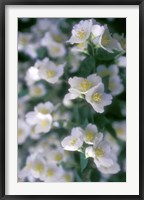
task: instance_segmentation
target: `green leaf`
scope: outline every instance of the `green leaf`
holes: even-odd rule
[[[89,56],[83,60],[80,66],[79,72],[78,75],[82,77],[86,77],[94,71],[95,65],[95,60],[93,56]]]
[[[80,160],[81,172],[85,169],[88,163],[88,159],[86,159],[85,155],[82,153],[80,153]]]
[[[82,180],[80,176],[79,175],[76,170],[74,172],[75,178],[77,182],[82,182]]]
[[[99,60],[107,61],[112,60],[117,56],[123,52],[117,51],[113,51],[115,52],[111,53],[107,51],[102,48],[98,48],[96,54],[96,58]]]

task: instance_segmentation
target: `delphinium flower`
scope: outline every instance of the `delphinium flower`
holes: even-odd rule
[[[121,140],[124,141],[126,141],[126,121],[116,121],[118,122],[113,122],[113,128],[115,129],[117,137]]]

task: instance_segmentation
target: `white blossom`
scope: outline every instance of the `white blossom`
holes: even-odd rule
[[[81,128],[77,127],[75,128],[73,128],[71,132],[71,135],[64,138],[61,143],[64,149],[70,151],[77,151],[82,147],[83,143],[83,130]]]
[[[103,31],[103,32],[99,37],[95,37],[97,38],[93,40],[93,43],[99,46],[105,50],[111,53],[113,53],[114,50],[121,51],[122,51],[121,45],[119,43],[116,39],[112,38],[112,37],[107,26],[108,25],[105,25]]]
[[[126,121],[118,121],[120,122],[115,122],[113,123],[113,127],[115,130],[118,138],[122,140],[122,141],[126,141]]]
[[[81,20],[80,22],[73,27],[72,34],[71,38],[67,41],[72,44],[77,43],[84,43],[89,37],[91,32],[92,26],[92,20]]]
[[[113,75],[115,76],[111,76],[109,79],[108,87],[111,92],[112,95],[114,96],[118,95],[123,92],[124,88],[124,86],[123,86],[121,78],[117,75]]]
[[[91,104],[93,108],[96,112],[100,113],[104,112],[104,107],[111,104],[112,102],[112,96],[109,94],[104,93],[104,87],[103,83],[99,83],[98,85],[92,88],[87,92],[85,98],[86,96],[86,101]]]
[[[28,136],[29,134],[29,130],[30,132],[29,127],[25,122],[23,119],[18,119],[18,128],[17,132],[18,138],[18,144],[23,144]]]
[[[50,164],[48,164],[46,168],[45,173],[41,176],[41,180],[43,180],[45,182],[54,182],[58,181],[63,174],[63,170],[62,167],[55,165],[57,164],[52,163]]]
[[[37,83],[39,84],[31,85],[29,88],[29,95],[32,97],[40,97],[45,95],[46,94],[46,90],[45,86],[41,83]]]
[[[77,77],[69,78],[68,82],[70,85],[69,93],[64,97],[69,100],[71,99],[74,99],[81,96],[82,94],[86,94],[89,90],[91,88],[92,88],[97,85],[101,82],[101,78],[95,74],[93,74],[89,75],[87,78]]]
[[[51,61],[47,60],[47,62],[46,62],[41,66],[39,70],[39,74],[40,78],[45,80],[50,83],[54,84],[54,83],[58,82],[59,78],[63,75],[64,71],[64,65],[66,64],[56,65]]]
[[[86,128],[84,130],[84,139],[85,143],[90,144],[94,144],[95,141],[99,142],[102,138],[103,136],[103,134],[99,133],[96,125],[92,124],[88,124]]]

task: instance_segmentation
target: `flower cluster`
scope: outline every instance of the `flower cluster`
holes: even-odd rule
[[[104,138],[103,140],[103,135],[100,131],[99,133],[97,126],[93,124],[88,124],[86,128],[84,129],[83,129],[79,127],[73,128],[71,132],[71,135],[64,138],[62,142],[62,146],[63,146],[65,150],[72,151],[80,151],[84,152],[86,158],[91,157],[94,159],[94,162],[98,169],[100,171],[105,174],[114,174],[118,172],[119,172],[120,168],[116,161],[117,161],[117,159],[116,155],[109,144]],[[91,146],[85,147],[84,147],[84,143],[85,143]]]
[[[125,181],[126,173],[126,142],[126,47],[125,30],[116,29],[115,21],[117,25],[120,19],[114,19],[111,21],[108,19],[51,19],[41,18],[43,19],[19,18],[18,49],[18,128],[17,132],[18,144],[18,180],[21,182],[25,181],[36,182],[73,182],[120,181]],[[125,24],[125,19],[120,20]]]

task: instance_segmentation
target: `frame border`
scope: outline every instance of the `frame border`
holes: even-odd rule
[[[112,0],[91,0],[87,1],[79,0],[80,1],[74,0],[69,0],[69,5],[139,5],[139,53],[140,51],[139,58],[139,115],[139,155],[139,161],[140,159],[139,168],[139,195],[93,195],[92,196],[86,195],[46,195],[5,195],[5,100],[6,102],[5,95],[5,87],[6,89],[5,82],[5,6],[8,5],[67,5],[67,1],[63,0],[59,1],[60,0],[24,0],[20,1],[18,0],[0,0],[0,58],[0,65],[1,63],[0,70],[0,123],[1,121],[0,130],[0,199],[12,200],[19,199],[27,200],[34,199],[40,200],[42,199],[46,199],[61,200],[69,198],[72,199],[76,199],[77,197],[83,199],[95,199],[108,200],[106,199],[113,200],[142,200],[144,196],[144,170],[143,172],[144,166],[144,144],[143,146],[144,138],[143,134],[144,130],[143,120],[144,118],[144,91],[143,93],[144,85],[144,77],[143,79],[144,71],[144,14],[144,0],[116,0],[118,1]]]

